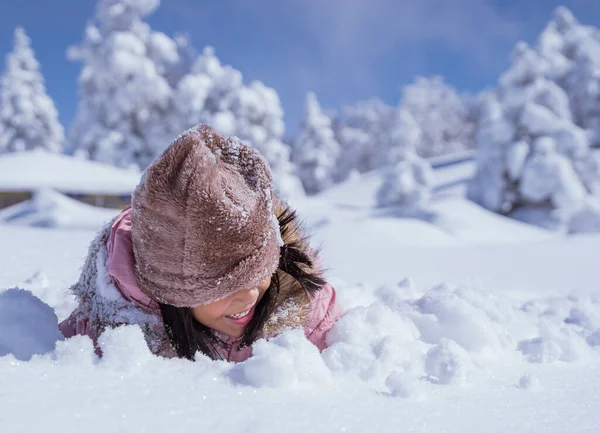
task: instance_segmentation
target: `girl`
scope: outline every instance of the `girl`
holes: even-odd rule
[[[236,138],[222,136],[206,125],[200,125],[183,133],[146,170],[132,197],[132,204],[100,232],[92,243],[79,280],[71,289],[79,302],[78,308],[59,326],[64,336],[89,335],[96,344],[99,335],[106,329],[125,324],[139,324],[152,353],[168,357],[181,357],[193,360],[198,351],[212,358],[238,362],[251,357],[251,344],[259,338],[270,338],[287,329],[302,327],[308,339],[321,350],[325,348],[325,335],[340,315],[334,289],[323,280],[316,253],[301,234],[295,214],[273,196],[271,175],[268,166],[259,153]]]

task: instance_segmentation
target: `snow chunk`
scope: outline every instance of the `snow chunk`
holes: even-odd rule
[[[316,347],[307,340],[302,330],[292,330],[285,333],[269,341],[260,340],[253,345],[253,356],[244,363],[233,368],[232,377],[241,377],[241,382],[254,387],[284,388],[297,386],[303,384],[326,384],[331,382],[331,373],[325,364]]]
[[[539,380],[536,376],[529,374],[525,374],[520,377],[518,386],[522,389],[529,390],[539,390],[540,388],[540,384]]]
[[[393,371],[388,377],[385,382],[385,384],[388,388],[391,396],[398,397],[407,398],[411,397],[417,400],[422,400],[424,397],[422,386],[419,382],[419,380],[412,375],[406,373],[401,371]]]
[[[8,289],[0,293],[0,356],[11,354],[20,360],[29,360],[35,354],[44,354],[54,350],[56,342],[63,339],[62,335],[58,329],[58,319],[52,308],[28,291],[21,289]]]
[[[380,302],[376,302],[367,307],[359,307],[349,310],[336,324],[327,336],[328,348],[322,353],[326,363],[333,371],[346,372],[352,372],[364,380],[373,380],[383,381],[391,371],[399,369],[418,371],[421,367],[420,356],[426,350],[423,343],[418,341],[419,333],[414,323],[402,315],[395,312]]]
[[[447,285],[440,285],[428,291],[419,299],[414,304],[415,309],[408,313],[419,329],[424,341],[434,344],[438,344],[445,339],[452,340],[468,351],[479,354],[484,357],[488,354],[497,354],[511,345],[511,340],[507,337],[506,324],[501,322],[501,317],[512,317],[510,306],[505,301],[476,291],[460,288],[456,290]]]
[[[539,326],[539,337],[527,340],[520,341],[517,349],[527,356],[528,361],[534,363],[552,363],[558,361],[573,362],[590,360],[594,358],[594,353],[588,342],[580,332],[567,325],[557,323],[546,320],[541,320]]]
[[[98,342],[103,354],[99,366],[111,370],[119,372],[131,372],[150,361],[153,357],[144,338],[143,332],[139,326],[135,325],[126,325],[106,330],[99,337]]]
[[[542,339],[538,337],[530,340],[525,340],[518,343],[518,350],[527,356],[528,362],[539,363],[551,363],[560,359],[562,355],[562,350],[556,342]]]
[[[427,352],[425,364],[425,369],[430,378],[434,383],[463,385],[472,368],[472,362],[468,353],[454,341],[444,338]]]
[[[77,335],[62,341],[58,341],[54,352],[52,356],[56,362],[64,366],[86,366],[93,365],[97,362],[98,358],[96,354],[93,342],[88,336]]]

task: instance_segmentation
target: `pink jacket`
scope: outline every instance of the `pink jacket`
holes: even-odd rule
[[[134,304],[148,313],[160,315],[158,305],[141,291],[136,279],[134,269],[135,263],[131,235],[131,210],[129,206],[114,220],[107,243],[107,272],[113,279],[123,298]],[[311,301],[309,319],[304,329],[307,338],[320,350],[326,349],[326,334],[341,315],[341,311],[336,301],[336,294],[334,288],[327,283]],[[90,326],[87,318],[73,314],[60,324],[59,328],[66,338],[76,335],[89,335],[96,343],[98,335]],[[237,351],[237,340],[233,338],[224,339],[221,350],[223,357],[229,361],[236,362],[242,362],[251,356],[251,348],[244,348]]]

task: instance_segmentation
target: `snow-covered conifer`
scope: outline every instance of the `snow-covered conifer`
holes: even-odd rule
[[[83,67],[79,79],[80,103],[69,136],[73,153],[114,165],[146,167],[170,142],[178,132],[178,126],[172,117],[174,101],[172,87],[186,71],[182,70],[189,59],[183,55],[188,47],[186,41],[180,38],[174,40],[162,33],[154,31],[142,20],[159,6],[159,0],[98,0],[95,20],[87,26],[84,40],[80,45],[69,49],[69,58],[83,62]]]
[[[296,166],[305,190],[308,194],[315,194],[330,186],[334,181],[337,160],[340,150],[339,145],[335,139],[330,120],[322,111],[315,94],[311,92],[306,97],[304,116],[293,148],[292,159]]]
[[[423,138],[424,134],[420,126],[409,111],[401,109],[397,111],[395,126],[390,132],[391,145],[388,154],[390,165],[383,170],[383,182],[377,193],[377,201],[380,206],[400,206],[406,209],[413,209],[424,205],[429,199],[433,182],[433,173],[429,162],[417,155],[416,150]]]
[[[419,125],[423,133],[417,151],[422,157],[428,157],[456,152],[474,147],[474,125],[470,115],[469,99],[458,94],[454,89],[447,85],[441,77],[434,77],[430,78],[418,77],[415,82],[404,88],[400,108],[409,112]]]
[[[388,153],[391,146],[390,132],[395,128],[397,121],[397,108],[389,106],[377,99],[359,102],[355,105],[344,107],[342,114],[335,122],[334,129],[336,139],[340,145],[340,157],[338,161],[338,179],[343,180],[352,172],[364,173],[389,164]]]
[[[175,94],[176,101],[175,116],[183,129],[200,122],[210,123],[219,132],[228,135],[234,135],[244,140],[261,152],[270,165],[278,192],[283,196],[296,197],[305,194],[302,185],[295,173],[295,169],[290,160],[290,147],[283,142],[284,127],[283,112],[277,91],[257,81],[245,86],[241,72],[228,65],[222,65],[211,46],[206,47],[191,68],[191,72],[182,78],[176,87]]]
[[[64,130],[58,119],[58,113],[52,100],[46,93],[44,79],[39,69],[39,64],[30,45],[30,40],[26,34],[25,30],[19,27],[14,31],[14,50],[6,57],[6,68],[0,82],[0,153],[28,150],[41,148],[53,152],[61,152],[64,144]]]
[[[571,12],[565,7],[558,7],[552,19],[541,34],[537,44],[538,50],[549,66],[548,73],[565,91],[569,99],[574,123],[585,129],[592,146],[600,147],[600,31],[597,27],[584,25],[578,22]]]
[[[544,208],[551,212],[557,211],[567,218],[583,206],[588,196],[600,188],[600,167],[590,151],[585,132],[572,122],[568,98],[563,89],[549,78],[549,64],[539,54],[524,43],[519,43],[513,53],[511,67],[500,77],[500,84],[495,94],[489,94],[483,103],[477,131],[477,172],[470,186],[469,194],[474,200],[495,211],[509,213],[524,208]]]

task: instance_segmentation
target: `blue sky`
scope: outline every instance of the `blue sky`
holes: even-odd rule
[[[323,107],[333,109],[367,98],[378,97],[390,104],[398,103],[401,87],[411,82],[416,75],[443,75],[448,83],[462,90],[475,91],[494,85],[499,75],[507,66],[510,50],[518,40],[533,42],[558,5],[568,6],[582,23],[600,26],[600,0],[590,0],[379,0],[163,0],[161,6],[148,20],[154,29],[172,35],[178,32],[187,33],[196,49],[212,44],[220,60],[242,71],[246,81],[260,80],[278,91],[286,114],[286,125],[289,133],[295,132],[303,110],[304,97],[307,91],[315,91]],[[68,127],[75,112],[77,101],[77,78],[81,66],[66,59],[66,47],[81,40],[86,22],[94,14],[95,0],[0,0],[0,58],[4,69],[4,57],[11,48],[13,29],[22,25],[29,35],[46,80],[47,91],[55,101],[63,124]]]

